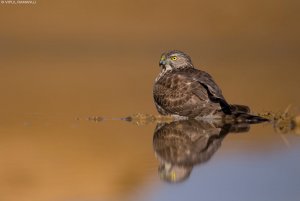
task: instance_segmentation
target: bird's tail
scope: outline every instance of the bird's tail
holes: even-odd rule
[[[248,106],[242,105],[232,104],[234,105],[230,105],[231,111],[233,114],[236,113],[250,113],[250,108]]]
[[[230,105],[231,111],[231,112],[233,116],[236,120],[238,122],[242,122],[251,124],[255,123],[259,123],[269,121],[269,120],[263,117],[262,117],[255,115],[250,114],[250,108],[248,106],[240,105],[232,104],[234,105]]]

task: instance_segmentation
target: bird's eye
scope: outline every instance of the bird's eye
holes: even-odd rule
[[[171,59],[172,60],[174,61],[178,59],[177,58],[176,56],[172,56]]]

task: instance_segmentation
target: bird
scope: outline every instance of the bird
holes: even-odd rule
[[[170,115],[175,117],[184,118],[224,118],[225,116],[238,117],[244,121],[258,123],[256,122],[268,121],[265,118],[250,114],[250,107],[243,105],[229,104],[224,97],[220,88],[216,83],[211,75],[204,71],[197,69],[193,64],[190,56],[182,51],[176,50],[173,50],[162,53],[159,63],[161,70],[154,82],[153,91],[154,102],[158,112],[162,115]]]
[[[230,133],[247,133],[250,129],[250,124],[246,123],[225,123],[221,121],[211,123],[204,121],[192,119],[182,120],[170,122],[158,123],[154,131],[153,140],[153,147],[155,155],[159,162],[158,172],[161,180],[173,183],[185,181],[189,176],[194,166],[203,164],[209,161],[216,152],[221,146],[223,139]]]

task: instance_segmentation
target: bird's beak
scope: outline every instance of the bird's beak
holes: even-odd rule
[[[166,60],[165,59],[161,59],[159,63],[159,66],[165,66],[166,64]]]

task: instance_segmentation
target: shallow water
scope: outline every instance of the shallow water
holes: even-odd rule
[[[213,124],[194,121],[184,121],[164,123],[152,123],[141,125],[119,120],[111,120],[95,121],[82,116],[75,117],[60,115],[49,115],[33,114],[15,118],[14,121],[6,122],[1,121],[1,149],[0,153],[1,163],[1,200],[185,200],[251,200],[298,200],[300,182],[299,178],[300,172],[300,137],[295,134],[285,134],[275,133],[270,122],[257,125],[225,125],[218,123]]]

